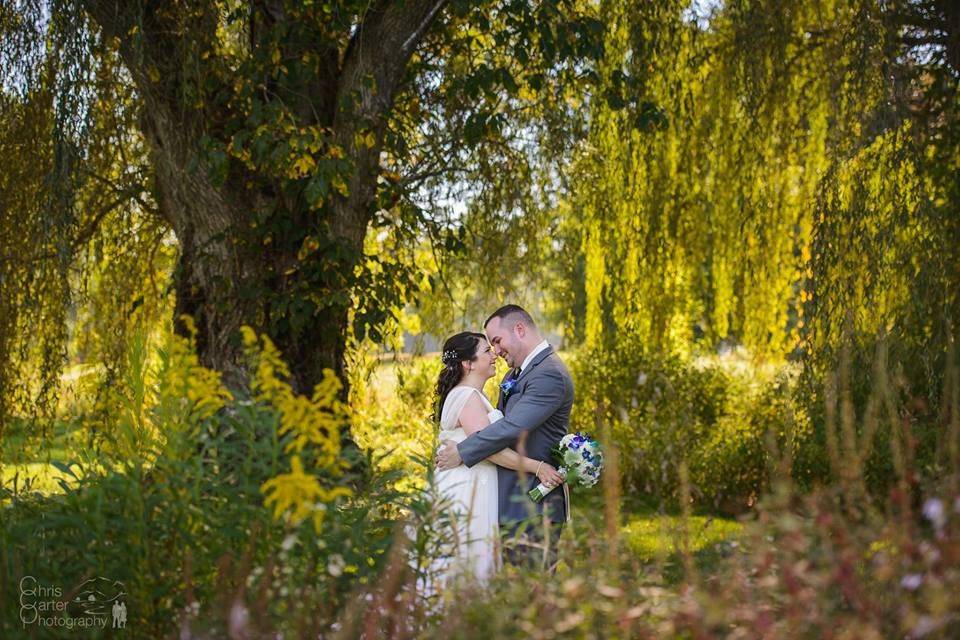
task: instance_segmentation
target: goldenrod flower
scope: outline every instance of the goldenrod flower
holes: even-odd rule
[[[168,342],[166,366],[160,371],[159,388],[157,405],[169,408],[179,405],[187,413],[187,417],[201,420],[211,417],[233,398],[229,390],[222,385],[220,372],[205,367],[201,365],[193,347],[196,331],[192,318],[184,314],[181,318],[191,336],[187,339],[172,334]]]
[[[316,477],[304,473],[301,459],[297,454],[291,457],[291,472],[279,475],[265,482],[261,488],[261,492],[266,494],[265,503],[268,507],[272,504],[274,517],[279,520],[285,519],[292,524],[298,524],[308,517],[312,517],[315,529],[319,532],[326,507],[325,503],[331,502],[338,497],[351,495],[350,489],[338,487],[328,490],[323,488]]]
[[[342,385],[332,370],[324,370],[322,380],[316,385],[312,397],[298,396],[283,378],[288,378],[290,373],[277,348],[267,336],[261,335],[259,341],[252,329],[244,326],[241,330],[247,351],[256,359],[256,369],[251,381],[251,387],[257,400],[264,402],[276,409],[280,415],[279,435],[293,434],[293,438],[287,445],[287,452],[302,452],[307,445],[315,445],[318,464],[336,474],[339,470],[340,440],[340,429],[350,422],[348,407],[337,398]]]
[[[300,454],[309,447],[319,469],[334,477],[340,473],[343,462],[340,458],[340,429],[351,421],[348,407],[338,399],[342,385],[332,370],[324,370],[322,380],[317,384],[311,397],[297,395],[285,379],[290,377],[290,372],[279,351],[266,335],[258,336],[250,327],[241,327],[245,349],[255,362],[255,370],[251,378],[251,389],[256,400],[277,411],[280,419],[279,434],[292,436],[286,447],[287,452],[294,454],[291,459],[292,472],[278,476],[264,483],[261,490],[268,495],[265,502],[273,507],[275,517],[296,524],[308,517],[313,518],[315,528],[319,531],[326,502],[332,502],[337,496],[351,496],[350,489],[339,487],[324,489],[316,476],[304,473]]]

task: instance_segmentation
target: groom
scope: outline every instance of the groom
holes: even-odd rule
[[[460,442],[446,441],[437,456],[438,469],[451,469],[462,463],[470,467],[505,448],[510,447],[531,458],[552,464],[551,451],[567,432],[574,395],[572,379],[566,367],[540,333],[530,315],[518,305],[506,305],[494,312],[485,322],[484,328],[491,345],[512,369],[503,380],[498,407],[506,416]],[[523,484],[518,472],[498,466],[499,498],[499,517],[502,533],[514,542],[506,545],[506,560],[513,564],[538,565],[545,559],[551,570],[556,564],[556,543],[568,513],[564,490],[560,487],[551,492],[538,504],[526,494],[539,483],[536,476],[528,476]]]

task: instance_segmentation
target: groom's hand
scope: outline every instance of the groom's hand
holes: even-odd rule
[[[455,441],[445,440],[442,445],[436,456],[436,462],[438,470],[446,470],[453,469],[462,463]]]

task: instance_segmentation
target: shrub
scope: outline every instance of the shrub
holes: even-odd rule
[[[770,449],[794,455],[811,439],[806,413],[796,405],[794,393],[797,372],[793,366],[755,367],[742,353],[684,361],[676,357],[646,357],[641,350],[622,348],[616,359],[585,353],[574,359],[578,401],[575,406],[574,429],[596,430],[596,424],[609,424],[610,438],[620,448],[625,488],[634,494],[676,506],[678,496],[680,463],[685,461],[690,471],[691,493],[697,504],[737,512],[754,502],[764,489],[770,464]]]
[[[247,343],[254,353],[253,398],[235,398],[223,389],[216,374],[200,366],[189,344],[169,335],[156,368],[133,367],[136,377],[111,390],[114,441],[94,459],[58,463],[70,480],[61,483],[62,493],[46,495],[3,488],[0,525],[3,553],[0,564],[4,593],[14,593],[22,576],[34,576],[40,584],[60,586],[64,593],[94,575],[121,582],[128,602],[129,632],[139,637],[167,637],[179,626],[183,635],[225,628],[233,615],[247,615],[254,627],[275,628],[299,637],[317,616],[327,620],[336,615],[352,585],[364,582],[381,569],[402,501],[392,487],[395,477],[377,474],[366,484],[344,476],[338,429],[346,425],[345,407],[338,405],[336,380],[324,380],[310,399],[294,395],[287,384],[285,367],[268,340],[247,334]],[[36,632],[17,624],[17,617],[5,616],[0,623],[0,636],[14,638]],[[71,637],[75,629],[52,629],[53,637]]]

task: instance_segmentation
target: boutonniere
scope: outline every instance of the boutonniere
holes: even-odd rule
[[[499,385],[501,391],[504,395],[504,399],[514,392],[518,382],[517,378],[513,377],[510,377],[505,380]]]

